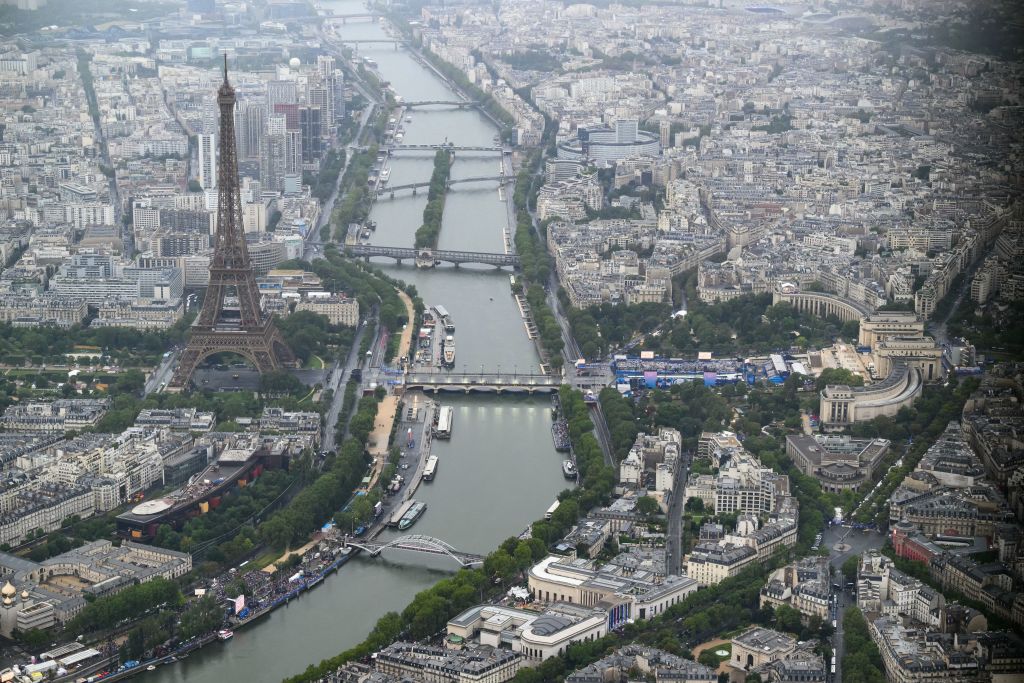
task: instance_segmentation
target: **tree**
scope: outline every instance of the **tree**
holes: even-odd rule
[[[702,499],[697,497],[689,497],[686,503],[686,510],[696,514],[701,514],[704,510],[704,503]]]
[[[201,184],[196,179],[192,179],[188,181],[188,192],[201,192],[203,189]]]
[[[819,392],[824,389],[827,385],[834,385],[863,386],[864,382],[863,377],[856,375],[844,368],[827,368],[822,371],[817,380],[816,384],[816,388]]]
[[[799,611],[787,605],[782,604],[775,607],[775,617],[777,630],[791,633],[800,633],[802,629],[801,616]]]
[[[642,514],[645,518],[650,519],[660,513],[661,509],[658,503],[654,498],[645,495],[637,499],[636,505],[636,509],[638,513]]]
[[[715,653],[713,647],[709,647],[702,650],[697,660],[699,663],[712,669],[717,669],[721,660]]]
[[[220,627],[224,620],[224,612],[212,596],[207,595],[192,603],[188,609],[181,615],[181,623],[178,634],[183,640],[208,633]]]
[[[844,561],[841,567],[844,577],[846,581],[855,580],[858,572],[859,562],[860,558],[855,554]]]

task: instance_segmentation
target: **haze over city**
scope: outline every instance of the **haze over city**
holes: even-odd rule
[[[540,0],[2,0],[0,21],[0,681],[191,683],[589,683],[642,680],[700,683],[1005,683],[1024,679],[1024,247],[1021,8],[1009,0],[699,0],[578,3]]]

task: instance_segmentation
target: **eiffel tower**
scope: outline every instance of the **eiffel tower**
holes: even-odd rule
[[[238,177],[234,124],[235,92],[228,80],[226,54],[224,60],[224,81],[217,92],[220,111],[217,224],[214,251],[210,266],[210,279],[202,309],[191,329],[191,337],[168,387],[172,392],[186,389],[198,365],[212,354],[231,352],[246,358],[261,374],[296,364],[294,356],[271,318],[261,311],[259,295],[244,235]],[[227,302],[228,297],[237,300],[237,308]]]

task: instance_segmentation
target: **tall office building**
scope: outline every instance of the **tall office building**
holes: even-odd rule
[[[234,110],[234,127],[236,139],[236,149],[239,160],[244,159],[248,156],[246,135],[245,134],[245,103],[241,100],[236,103]]]
[[[322,109],[318,106],[300,106],[299,111],[299,127],[301,135],[302,151],[302,161],[306,163],[313,163],[318,161],[323,151],[323,126]]]
[[[267,103],[269,111],[275,111],[275,106],[279,104],[293,104],[297,103],[297,89],[295,81],[289,80],[272,80],[267,82]]]
[[[274,105],[273,112],[274,115],[280,115],[285,117],[285,121],[286,129],[291,130],[299,130],[299,105],[294,103],[289,104],[279,103]]]
[[[287,130],[285,137],[286,142],[285,147],[286,156],[285,165],[285,173],[301,176],[303,169],[303,152],[302,135],[301,130]]]
[[[326,79],[332,75],[336,68],[336,61],[334,57],[329,55],[317,55],[317,69],[322,79]]]
[[[308,106],[313,107],[318,107],[320,110],[319,119],[322,133],[326,133],[335,121],[333,112],[334,104],[334,100],[330,84],[331,80],[329,78],[325,85],[312,85],[308,90],[307,98]],[[302,122],[300,111],[300,126]]]
[[[345,92],[344,76],[342,70],[336,69],[330,79],[333,105],[333,122],[338,123],[342,121],[346,115]]]
[[[251,101],[245,101],[243,109],[243,136],[245,140],[245,159],[260,159],[263,139],[267,122],[267,107],[262,103]]]
[[[211,189],[216,187],[217,169],[216,151],[217,147],[216,136],[211,133],[203,133],[198,135],[199,157],[199,182],[203,189]]]
[[[281,191],[283,184],[283,177],[286,172],[287,146],[286,136],[287,129],[285,116],[276,114],[267,117],[267,129],[262,141],[261,152],[261,183],[265,188],[275,191]]]
[[[621,119],[616,121],[615,126],[615,132],[616,138],[615,142],[620,143],[632,143],[636,141],[639,127],[637,119]]]

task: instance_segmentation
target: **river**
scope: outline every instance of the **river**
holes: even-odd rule
[[[549,398],[460,396],[439,399],[456,410],[451,441],[434,441],[433,452],[440,457],[436,481],[422,484],[415,497],[428,503],[428,509],[412,531],[439,537],[461,550],[484,554],[537,519],[566,485],[551,439]],[[361,641],[384,612],[402,609],[416,593],[438,581],[456,567],[445,558],[399,553],[376,559],[356,558],[313,591],[248,628],[239,630],[230,642],[208,646],[185,660],[142,677],[151,683],[224,683],[228,681],[276,682]],[[538,356],[527,336],[509,287],[508,272],[468,267],[425,270],[381,264],[390,274],[414,284],[427,305],[444,305],[456,321],[457,368],[538,371]],[[508,213],[495,182],[454,186],[447,199],[438,248],[502,253]],[[450,141],[463,146],[491,146],[498,129],[476,110],[439,107],[412,109],[403,142],[417,144]],[[403,49],[360,47],[360,53],[377,61],[380,72],[407,101],[456,99],[453,91]],[[371,215],[378,225],[373,244],[410,247],[426,201],[425,190],[413,197],[407,192],[376,202]],[[391,160],[390,185],[429,180],[432,169],[432,153],[406,151]],[[499,154],[460,152],[452,168],[452,178],[497,175],[501,160]],[[372,38],[384,35],[377,23],[351,22],[342,31],[346,38]],[[343,14],[364,10],[357,0],[326,1],[324,6]]]

